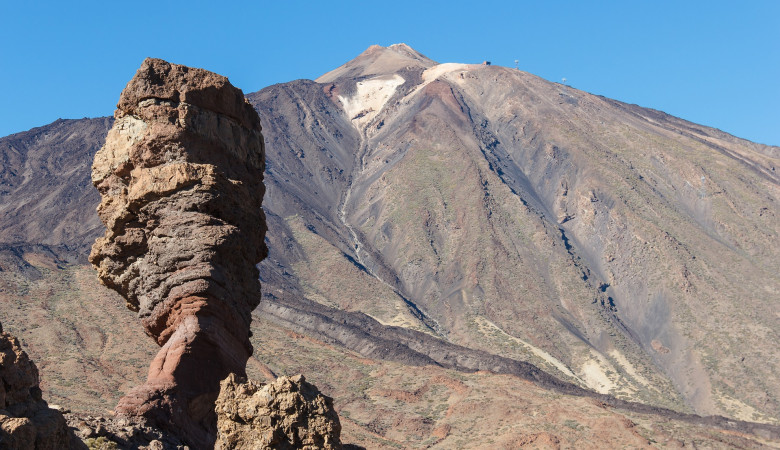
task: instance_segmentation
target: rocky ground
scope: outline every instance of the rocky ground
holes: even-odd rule
[[[641,413],[614,407],[594,398],[567,395],[546,389],[518,376],[495,374],[487,371],[465,372],[434,366],[421,366],[366,357],[337,345],[302,334],[256,314],[252,326],[254,355],[248,362],[247,371],[251,379],[268,382],[278,376],[302,373],[326,395],[332,398],[342,426],[341,440],[347,446],[371,448],[420,448],[432,445],[436,448],[513,448],[522,447],[603,448],[602,441],[619,446],[683,448],[695,445],[701,448],[760,448],[780,446],[780,438],[772,428],[750,432],[701,425],[657,414]],[[164,441],[159,431],[147,426],[125,429],[130,425],[115,422],[110,411],[123,391],[113,370],[121,364],[128,387],[145,379],[147,358],[155,351],[138,326],[139,341],[104,340],[70,341],[76,329],[59,328],[59,339],[21,331],[25,338],[22,342],[36,361],[51,361],[41,371],[43,397],[51,404],[67,405],[66,419],[76,434],[89,442],[97,442],[101,437],[119,442],[142,438],[142,446],[158,440],[172,448],[179,444]],[[94,318],[98,324],[133,315],[117,295],[101,287],[95,277],[86,277],[79,294],[60,299],[58,305],[64,316],[51,320],[55,324],[73,320],[82,312],[78,302],[103,302]],[[55,271],[38,265],[44,277],[26,284],[31,293],[60,288],[63,278],[93,273],[88,266],[65,266]],[[76,372],[69,373],[69,369],[85,361],[78,354],[97,355],[90,366],[91,377],[104,380],[103,388],[92,385]],[[24,309],[28,303],[19,303],[3,310],[17,309],[20,313],[7,319],[6,330],[25,330]],[[19,277],[0,272],[4,294],[19,286]],[[91,332],[113,336],[112,329],[96,326]],[[53,364],[58,353],[67,364]],[[120,363],[135,360],[134,366]]]

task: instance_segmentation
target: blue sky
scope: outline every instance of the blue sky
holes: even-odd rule
[[[60,119],[111,115],[121,90],[145,57],[152,56],[221,73],[248,93],[272,84],[300,78],[313,78],[348,61],[372,44],[387,45],[404,42],[438,62],[479,62],[485,60],[511,67],[519,59],[519,68],[556,82],[566,77],[571,87],[656,109],[758,142],[780,146],[780,1],[497,1],[360,1],[326,2],[282,1],[267,2],[133,1],[129,2],[51,1],[27,2],[7,0],[0,5],[0,137]]]

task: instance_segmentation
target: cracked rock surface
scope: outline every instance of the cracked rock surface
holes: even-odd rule
[[[230,373],[243,374],[252,349],[249,339],[251,313],[261,298],[256,264],[266,256],[264,214],[261,207],[263,195],[264,146],[259,117],[240,91],[221,75],[148,57],[121,94],[113,126],[92,167],[92,181],[102,197],[97,213],[106,227],[105,235],[96,240],[89,258],[102,282],[125,297],[129,308],[136,311],[147,333],[162,347],[150,365],[147,381],[123,397],[116,408],[117,415],[142,417],[176,433],[197,447],[213,446],[215,435],[214,401],[219,391],[219,382]]]
[[[232,374],[222,382],[220,394],[216,404],[216,410],[218,418],[218,437],[215,448],[227,450],[252,449],[341,449],[340,435],[341,426],[331,398],[323,395],[315,386],[307,382],[302,374],[291,377],[283,376],[268,384],[259,384],[250,380],[246,381]]]

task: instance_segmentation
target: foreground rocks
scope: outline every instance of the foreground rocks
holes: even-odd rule
[[[153,425],[170,430],[198,449],[214,445],[216,420],[213,409],[221,381],[230,373],[244,374],[246,361],[253,351],[248,338],[252,312],[261,297],[256,264],[266,256],[264,215],[261,206],[263,195],[264,146],[259,116],[225,77],[203,70],[172,64],[156,59],[146,59],[120,96],[114,124],[101,150],[95,156],[91,179],[102,197],[98,212],[107,232],[95,242],[89,257],[103,283],[124,296],[130,309],[137,311],[145,330],[162,348],[150,366],[147,382],[122,398],[115,410],[120,417],[143,417]]]
[[[150,425],[143,417],[102,417],[79,413],[67,412],[65,416],[68,426],[83,444],[75,448],[81,449],[85,448],[104,450],[118,449],[147,450],[189,450],[188,446],[175,435]]]
[[[0,449],[36,449],[41,450],[71,448],[66,422],[60,411],[50,408],[43,399],[39,384],[39,376],[38,369],[21,348],[18,339],[3,331],[0,325]]]
[[[341,425],[333,406],[332,399],[321,394],[315,386],[305,381],[302,375],[291,377],[281,377],[266,385],[248,381],[231,374],[221,384],[221,389],[216,405],[218,420],[217,438],[214,448],[226,450],[255,449],[337,449],[342,448],[340,441]],[[73,448],[125,449],[148,450],[187,450],[193,448],[177,436],[156,426],[144,417],[119,416],[115,417],[102,417],[78,413],[66,412],[67,425],[80,440]]]
[[[321,394],[315,386],[305,381],[302,375],[291,377],[282,376],[270,384],[263,385],[241,379],[232,374],[221,383],[221,390],[216,405],[218,420],[218,437],[215,448],[220,449],[342,449],[340,438],[341,427],[338,416],[333,407],[332,399]]]

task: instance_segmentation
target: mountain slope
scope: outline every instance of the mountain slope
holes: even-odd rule
[[[343,192],[336,216],[334,202],[328,213],[313,217],[303,208],[287,218],[288,246],[295,242],[306,257],[319,258],[328,247],[365,271],[348,278],[358,284],[377,283],[376,293],[388,287],[406,302],[415,325],[388,292],[369,299],[346,286],[351,282],[294,263],[288,280],[298,280],[298,293],[331,306],[366,312],[384,323],[407,324],[459,344],[533,362],[560,377],[628,398],[705,413],[722,413],[748,419],[771,419],[778,406],[778,353],[760,343],[777,341],[778,248],[776,244],[778,200],[777,148],[755,144],[657,112],[586,94],[515,70],[492,66],[433,63],[426,58],[410,56],[406,46],[373,47],[349,63],[317,80],[330,103],[274,122],[322,123],[325,117],[340,117],[338,135],[350,136],[354,158],[338,167],[344,178],[330,184]],[[279,183],[278,191],[291,192],[295,172],[279,168],[269,183]],[[281,86],[273,86],[249,97],[262,113]],[[300,158],[302,145],[288,149],[290,159]],[[322,142],[310,131],[309,142]]]
[[[20,243],[50,245],[66,245],[74,249],[90,246],[100,225],[94,210],[97,200],[97,194],[83,168],[90,166],[95,153],[102,144],[113,120],[106,118],[76,120],[59,120],[49,125],[0,139],[0,242],[5,244]]]

